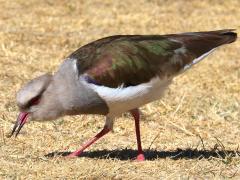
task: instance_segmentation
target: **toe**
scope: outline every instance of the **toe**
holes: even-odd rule
[[[144,154],[139,154],[136,159],[137,161],[142,162],[140,161],[145,161],[145,157]]]

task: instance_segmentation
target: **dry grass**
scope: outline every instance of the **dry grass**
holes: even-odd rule
[[[160,34],[190,31],[209,30],[227,28],[240,28],[240,0],[225,0],[177,1],[173,0],[107,1],[86,1],[22,0],[8,1],[0,0],[0,164],[0,178],[5,179],[51,179],[55,178],[66,179],[72,178],[141,179],[153,179],[164,178],[168,179],[183,178],[216,179],[229,177],[240,178],[240,158],[238,154],[240,120],[240,80],[239,41],[234,44],[222,48],[186,73],[176,78],[170,89],[162,100],[150,104],[142,108],[143,118],[141,125],[143,146],[146,151],[147,161],[143,163],[132,162],[128,157],[133,158],[136,153],[136,144],[134,128],[134,123],[127,113],[116,121],[115,132],[110,134],[93,146],[81,157],[74,159],[66,159],[60,156],[48,159],[45,155],[53,152],[72,151],[78,148],[82,142],[95,134],[103,126],[104,118],[99,116],[87,116],[65,117],[53,122],[41,123],[33,122],[26,125],[17,139],[5,137],[12,127],[18,112],[15,102],[15,93],[27,80],[31,79],[44,72],[55,71],[66,55],[86,43],[104,36],[116,34]]]

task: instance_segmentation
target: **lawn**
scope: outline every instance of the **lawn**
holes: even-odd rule
[[[147,161],[141,163],[133,161],[137,151],[133,118],[128,113],[124,114],[116,120],[113,133],[108,134],[85,152],[82,157],[70,159],[58,154],[75,151],[85,141],[96,133],[104,126],[104,116],[85,115],[70,117],[64,117],[55,121],[42,123],[36,122],[29,122],[22,130],[18,138],[7,138],[16,119],[18,112],[15,99],[16,93],[21,86],[29,80],[46,72],[52,72],[56,71],[60,63],[72,52],[84,44],[105,36],[120,34],[161,34],[236,28],[240,33],[240,0],[203,0],[199,1],[171,0],[141,0],[137,1],[129,0],[118,1],[102,0],[63,0],[59,1],[49,0],[40,1],[36,0],[0,0],[0,179],[145,179],[207,179],[240,178],[240,152],[239,148],[240,124],[240,44],[238,40],[233,44],[222,47],[193,68],[176,78],[161,100],[149,104],[141,108],[142,114],[141,128],[142,134],[142,142]]]

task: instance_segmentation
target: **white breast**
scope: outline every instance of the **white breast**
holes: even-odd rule
[[[97,92],[100,97],[105,100],[109,108],[109,116],[117,116],[123,113],[132,109],[137,108],[143,105],[158,99],[162,96],[164,91],[166,88],[171,82],[171,80],[167,79],[160,79],[156,77],[152,79],[149,82],[134,86],[125,87],[111,88],[105,86],[101,86],[93,84],[85,83],[96,92]]]

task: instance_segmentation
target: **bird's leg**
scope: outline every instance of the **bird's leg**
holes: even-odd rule
[[[68,155],[67,157],[74,157],[78,156],[87,148],[99,139],[110,131],[110,129],[106,124],[103,129],[96,135],[91,139],[84,144],[83,145],[81,148],[74,152]]]
[[[131,115],[134,117],[135,122],[135,126],[137,141],[138,150],[137,161],[143,161],[145,160],[145,156],[144,156],[141,144],[140,130],[139,119],[140,121],[140,116],[139,109],[132,109],[134,110],[130,110]]]

